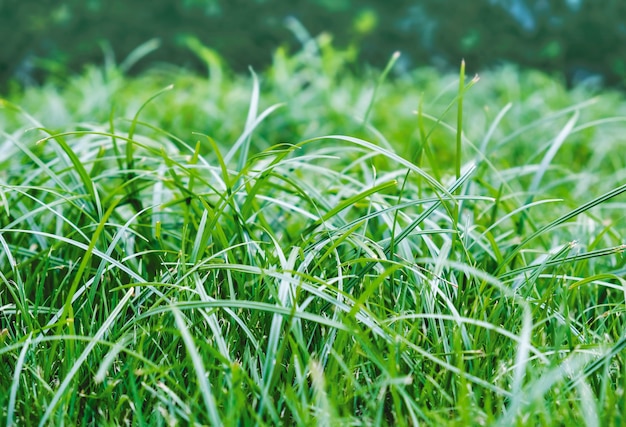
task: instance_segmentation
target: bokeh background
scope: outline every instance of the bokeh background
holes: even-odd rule
[[[155,63],[165,62],[200,70],[206,66],[189,47],[189,35],[216,51],[233,71],[242,71],[251,66],[259,70],[269,63],[275,49],[280,46],[294,51],[301,45],[304,29],[313,36],[324,32],[331,35],[336,46],[353,48],[358,55],[357,64],[372,64],[382,68],[395,50],[403,53],[397,71],[423,65],[431,65],[443,70],[457,68],[462,58],[466,60],[468,71],[475,72],[506,62],[543,70],[565,79],[570,85],[584,81],[622,87],[626,76],[626,1],[622,0],[346,0],[117,0],[0,0],[0,88],[5,91],[9,85],[35,84],[43,79],[79,71],[87,63],[103,63],[105,57],[122,59],[138,46],[156,37],[161,47],[142,59],[132,71],[138,72]]]

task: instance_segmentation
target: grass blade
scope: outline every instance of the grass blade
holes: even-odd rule
[[[191,359],[196,376],[197,383],[200,389],[211,425],[216,426],[221,426],[222,424],[215,400],[211,390],[211,386],[207,378],[207,374],[200,356],[196,347],[192,336],[180,311],[175,307],[170,307],[171,311],[174,316],[177,325],[186,347],[188,355]]]

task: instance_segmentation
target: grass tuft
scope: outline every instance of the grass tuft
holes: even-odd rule
[[[16,94],[0,103],[0,374],[2,418],[9,424],[198,425],[553,425],[557,424],[616,425],[624,424],[626,271],[624,259],[626,164],[623,130],[626,104],[620,94],[578,88],[570,91],[543,74],[504,67],[466,83],[463,64],[459,76],[440,75],[428,68],[390,77],[396,54],[382,73],[367,69],[358,78],[348,72],[354,52],[334,50],[326,36],[314,40],[302,33],[306,48],[291,56],[279,50],[269,71],[248,76],[231,75],[216,55],[191,38],[183,40],[208,63],[208,80],[167,65],[131,79],[123,74],[155,41],[142,46],[119,67],[90,68],[60,88],[51,83]]]

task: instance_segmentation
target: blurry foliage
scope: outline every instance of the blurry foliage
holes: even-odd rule
[[[382,66],[396,49],[403,52],[399,70],[423,64],[435,65],[441,68],[455,66],[465,57],[471,72],[504,61],[541,69],[563,72],[573,82],[591,78],[611,84],[622,84],[626,71],[626,5],[622,0],[594,1],[590,0],[396,0],[389,2],[370,0],[154,0],[149,3],[134,0],[0,0],[0,36],[4,41],[0,51],[0,86],[12,77],[24,84],[39,81],[43,75],[63,76],[87,63],[101,63],[109,51],[121,58],[146,41],[158,37],[162,47],[137,64],[136,71],[153,61],[164,61],[196,69],[203,67],[203,62],[189,50],[184,35],[192,35],[220,54],[233,69],[240,71],[250,66],[261,69],[270,62],[273,50],[281,46],[297,51],[303,35],[293,31],[286,23],[294,18],[313,35],[325,32],[332,34],[334,43],[340,47],[357,46],[362,61]]]

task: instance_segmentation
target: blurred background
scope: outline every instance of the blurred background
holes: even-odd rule
[[[462,58],[466,60],[469,74],[504,62],[547,71],[572,84],[584,82],[622,87],[626,77],[626,0],[616,0],[290,0],[48,0],[0,0],[0,90],[36,84],[46,78],[61,77],[80,70],[88,63],[103,63],[106,58],[120,61],[141,44],[156,37],[160,43],[158,49],[143,57],[131,70],[136,73],[156,63],[166,62],[192,69],[204,70],[206,66],[190,48],[192,36],[216,52],[233,71],[245,71],[249,65],[260,71],[270,63],[274,50],[280,46],[294,52],[300,48],[307,32],[314,37],[322,32],[330,34],[336,47],[353,49],[359,60],[354,63],[383,67],[393,52],[399,49],[403,53],[396,72],[427,64],[442,70],[457,69]]]

